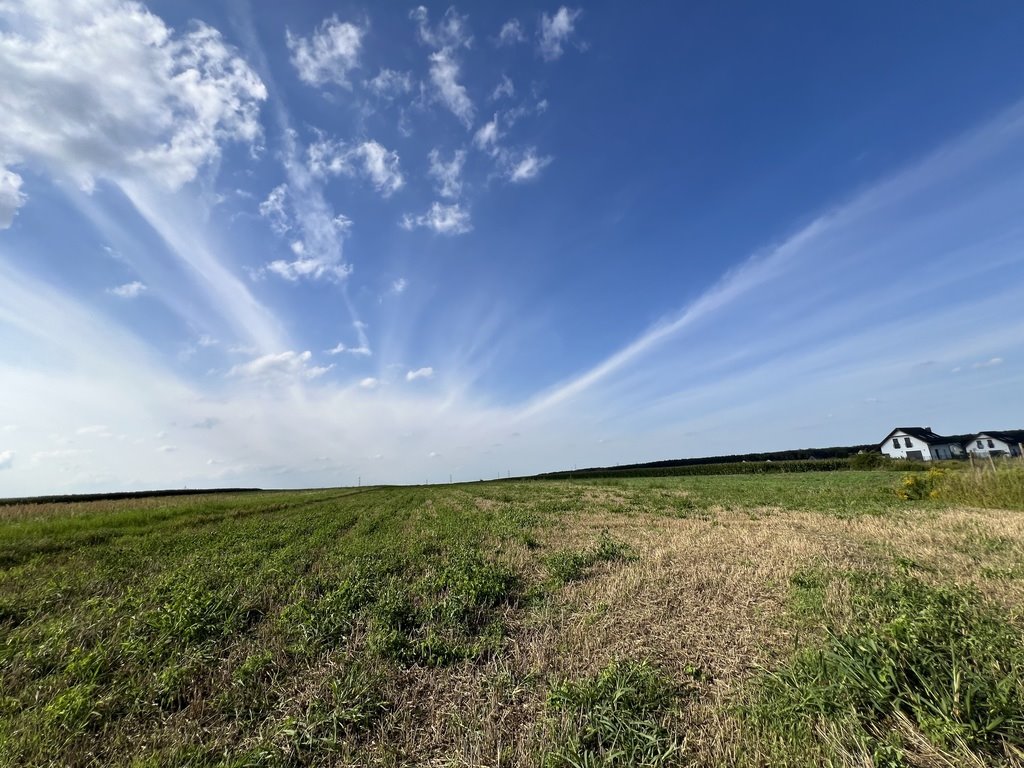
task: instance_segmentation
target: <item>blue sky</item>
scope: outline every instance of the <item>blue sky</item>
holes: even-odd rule
[[[1024,385],[1024,78],[1019,43],[1024,9],[1013,3],[906,5],[617,3],[409,5],[396,4],[6,0],[0,9],[0,495],[189,486],[302,486],[476,479],[585,465],[877,441],[895,424],[920,424],[948,433],[1021,426]]]

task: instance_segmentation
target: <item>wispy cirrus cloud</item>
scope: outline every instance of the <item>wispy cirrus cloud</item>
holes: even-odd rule
[[[775,336],[814,350],[814,341],[841,327],[848,327],[854,317],[863,318],[866,325],[857,332],[856,355],[882,357],[881,350],[909,337],[917,325],[921,335],[935,332],[935,319],[929,315],[914,322],[901,315],[899,335],[886,326],[885,308],[896,302],[905,307],[914,306],[914,296],[926,296],[950,280],[954,272],[966,278],[974,269],[989,270],[1022,262],[1013,250],[1014,239],[1000,242],[998,258],[986,231],[979,242],[972,212],[981,205],[990,217],[1011,216],[1001,189],[1008,183],[1024,185],[1024,153],[1014,153],[1014,142],[1024,137],[1024,106],[1017,105],[990,123],[949,143],[923,160],[879,182],[852,199],[824,213],[777,246],[756,253],[729,271],[686,307],[657,324],[586,371],[532,398],[520,413],[525,418],[562,406],[589,390],[624,377],[655,349],[693,334],[714,317],[721,323],[743,307],[785,304],[792,309],[794,326],[774,329]],[[917,271],[895,274],[896,253],[910,241],[932,253],[933,279],[923,280]],[[960,323],[946,328],[950,339],[961,338],[960,344],[978,344],[982,334],[989,346],[1007,341],[988,328]],[[971,206],[950,205],[943,193],[971,183],[974,197]],[[931,359],[963,357],[950,341],[937,341]],[[836,284],[835,295],[811,297],[810,285]],[[981,247],[986,257],[973,265],[963,260],[963,253]],[[890,276],[884,289],[871,280],[872,266]],[[975,364],[979,367],[999,366],[1004,358],[997,355]],[[816,312],[817,326],[810,330],[804,322],[810,311]],[[993,157],[1005,163],[993,176]],[[825,301],[825,306],[807,306],[813,301]],[[833,351],[842,347],[832,338]],[[962,316],[979,316],[976,309]],[[779,342],[765,340],[768,348]],[[828,252],[829,260],[818,258]]]
[[[508,162],[507,179],[513,183],[521,183],[531,181],[537,178],[543,169],[547,167],[552,161],[552,157],[538,155],[536,149],[531,147],[527,149],[521,154]]]
[[[6,229],[10,227],[18,210],[27,201],[27,196],[21,190],[23,180],[21,176],[0,166],[0,230]]]

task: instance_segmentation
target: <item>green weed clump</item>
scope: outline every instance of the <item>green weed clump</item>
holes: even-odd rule
[[[635,555],[629,546],[611,536],[607,531],[603,531],[593,547],[582,550],[567,549],[554,553],[547,558],[546,563],[551,580],[555,585],[560,586],[583,579],[591,567],[600,562],[630,561],[635,559]]]
[[[549,710],[557,715],[553,738],[554,745],[546,756],[545,765],[549,768],[601,767],[605,768],[632,767],[652,768],[678,764],[684,740],[667,725],[682,690],[673,681],[646,662],[618,662],[608,665],[595,676],[583,680],[562,682],[551,687],[547,703]]]
[[[452,554],[448,562],[423,576],[410,588],[397,581],[387,584],[375,599],[369,611],[370,623],[369,646],[382,657],[408,664],[414,663],[437,666],[480,657],[496,651],[503,635],[500,613],[502,608],[516,603],[519,595],[519,577],[508,568],[485,560],[476,553],[464,551]]]
[[[860,574],[848,577],[854,590],[851,617],[841,626],[827,626],[824,645],[799,651],[786,667],[765,676],[759,699],[750,712],[753,725],[792,752],[808,749],[826,733],[840,742],[849,753],[870,755],[876,765],[905,765],[916,747],[906,724],[933,748],[961,759],[1008,761],[1024,757],[1024,635],[971,590],[963,587],[934,587],[908,576],[894,579]],[[819,577],[806,580],[813,591],[821,588]]]

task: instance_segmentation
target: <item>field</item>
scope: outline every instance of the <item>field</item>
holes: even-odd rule
[[[429,765],[434,766],[943,766],[1024,765],[1024,495],[1019,470],[985,475],[864,471],[497,482],[461,485],[188,496],[0,506],[0,765],[169,766]]]

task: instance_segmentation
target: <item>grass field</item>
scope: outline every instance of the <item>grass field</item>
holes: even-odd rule
[[[0,507],[0,765],[245,766],[327,765],[544,766],[899,766],[1024,765],[1024,499],[1019,471],[1008,470],[989,481],[955,474],[909,481],[886,471],[552,481],[191,496]]]

